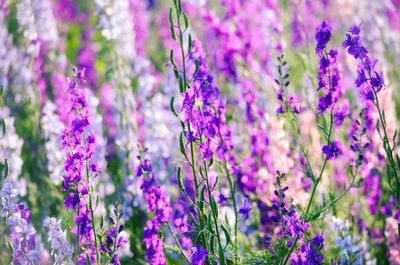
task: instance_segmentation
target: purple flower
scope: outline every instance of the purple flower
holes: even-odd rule
[[[70,192],[66,198],[65,198],[64,202],[66,209],[71,209],[75,210],[80,201],[80,200],[79,196],[75,193],[71,192],[71,194]]]
[[[249,217],[249,214],[251,210],[251,204],[247,201],[249,200],[245,199],[243,204],[239,210],[239,212],[244,218],[246,221]]]
[[[295,252],[291,254],[290,258],[291,262],[292,265],[318,265],[323,263],[324,257],[321,253],[321,252],[324,247],[324,238],[322,232],[321,234],[317,234],[309,243],[305,243],[298,247],[298,251],[296,254]]]
[[[321,91],[321,96],[319,99],[317,109],[320,116],[328,109],[333,110],[334,104],[338,101],[342,94],[340,82],[341,80],[341,76],[339,71],[335,65],[336,59],[338,54],[337,50],[333,49],[327,51],[326,46],[330,39],[331,33],[331,28],[325,21],[317,28],[316,37],[316,53],[320,58],[319,62],[318,71],[318,91]]]
[[[331,160],[337,158],[342,152],[339,146],[339,142],[337,140],[333,140],[331,144],[323,146],[322,151],[327,157],[328,160]]]
[[[11,232],[10,237],[13,250],[13,256],[15,264],[40,264],[41,252],[41,246],[40,242],[36,237],[36,231],[31,222],[31,213],[25,204],[21,203],[15,206],[13,213],[8,219],[8,224],[10,227]]]
[[[357,78],[355,82],[356,85],[359,89],[361,99],[366,101],[371,100],[372,102],[375,98],[375,93],[378,93],[384,86],[384,80],[383,73],[376,71],[375,67],[377,62],[376,60],[371,60],[368,55],[368,52],[361,42],[360,33],[360,28],[357,26],[353,26],[349,28],[346,38],[347,39],[343,42],[342,46],[347,49],[348,53],[354,57],[354,58],[359,60],[359,63],[357,71]]]
[[[329,24],[325,21],[323,21],[321,25],[319,25],[316,29],[316,33],[315,37],[316,43],[316,53],[319,54],[326,48],[326,44],[330,41],[332,29]]]
[[[95,261],[95,253],[93,229],[90,211],[88,210],[87,203],[90,183],[87,180],[91,177],[86,175],[90,170],[87,168],[96,146],[95,136],[90,133],[88,128],[90,119],[87,100],[86,90],[80,86],[85,82],[84,71],[75,71],[75,76],[69,82],[68,90],[71,109],[68,112],[71,123],[67,125],[61,137],[63,147],[66,151],[64,166],[65,171],[64,180],[62,191],[68,193],[64,201],[66,209],[72,209],[75,214],[74,219],[76,227],[72,228],[72,231],[80,234],[80,240],[79,245],[85,250],[79,253],[78,263],[85,263],[87,254],[94,263]]]
[[[346,101],[337,106],[334,112],[333,116],[334,122],[336,126],[341,126],[343,123],[346,117],[350,116],[349,103],[350,102]]]
[[[120,206],[118,202],[114,202],[113,205],[114,205],[113,216],[109,216],[109,220],[111,227],[106,230],[106,236],[105,240],[100,247],[100,252],[107,253],[110,258],[110,263],[116,265],[121,265],[120,261],[119,256],[117,252],[122,248],[124,248],[127,241],[120,234],[124,228],[122,216],[122,211],[120,210]]]
[[[167,222],[172,212],[172,210],[169,204],[169,200],[168,196],[158,182],[152,170],[151,162],[145,158],[136,169],[136,175],[143,178],[140,188],[143,192],[146,202],[147,210],[155,215],[146,224],[143,241],[146,247],[146,252],[145,256],[151,264],[161,265],[165,265],[166,261],[164,253],[164,243],[159,237],[159,231],[162,224]]]
[[[194,251],[191,258],[192,265],[201,265],[205,264],[208,255],[208,251],[199,246],[196,246],[194,249]]]

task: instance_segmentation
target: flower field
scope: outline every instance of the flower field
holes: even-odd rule
[[[292,264],[371,265],[400,264],[400,80],[400,0],[0,0],[0,264],[31,265],[147,264],[156,265],[281,265]]]

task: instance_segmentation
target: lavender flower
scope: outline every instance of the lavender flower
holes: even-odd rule
[[[23,0],[17,4],[17,17],[19,26],[19,30],[23,35],[24,39],[26,42],[27,50],[27,54],[33,57],[37,57],[39,50],[39,46],[37,41],[38,39],[38,34],[36,28],[35,19],[32,7],[32,0]]]
[[[67,240],[67,236],[66,231],[63,231],[61,227],[61,220],[58,220],[55,218],[46,217],[43,223],[44,227],[48,228],[48,241],[51,242],[51,253],[54,258],[54,265],[74,265],[73,258],[73,248]]]
[[[10,227],[11,232],[10,237],[13,250],[13,256],[15,264],[19,265],[40,264],[41,260],[42,246],[40,242],[36,237],[36,231],[30,221],[31,217],[31,212],[24,204],[20,203],[15,206],[13,213],[8,219],[8,224]]]
[[[10,216],[11,216],[18,201],[18,190],[14,187],[12,183],[5,182],[3,186],[1,192],[1,211],[0,216],[6,218]]]
[[[56,107],[54,103],[48,100],[43,108],[43,115],[41,118],[41,123],[43,131],[44,136],[46,140],[45,146],[47,161],[47,166],[50,176],[50,180],[57,185],[62,182],[63,178],[62,177],[64,173],[63,163],[65,155],[64,150],[61,150],[61,143],[59,138],[64,128],[64,124],[61,122],[59,117],[56,112]]]
[[[353,240],[349,232],[349,221],[343,221],[339,218],[332,216],[331,221],[331,227],[334,231],[336,236],[336,246],[341,249],[340,254],[341,257],[340,264],[346,264],[350,261],[350,257],[354,255],[350,263],[359,265],[363,264],[361,258],[357,254],[360,250],[360,248],[354,244]]]
[[[24,196],[26,195],[26,180],[19,177],[22,171],[23,161],[21,155],[23,141],[16,133],[14,125],[15,120],[10,114],[10,110],[6,107],[2,107],[0,110],[0,118],[3,119],[6,125],[6,134],[0,137],[0,163],[4,164],[6,159],[8,160],[8,171],[7,182],[10,182],[18,191],[19,195]]]
[[[31,0],[31,4],[34,17],[36,31],[39,39],[43,40],[47,44],[52,48],[55,48],[58,43],[58,36],[57,23],[53,13],[53,8],[51,0]]]
[[[130,2],[127,0],[96,0],[96,11],[99,17],[99,26],[101,29],[102,35],[108,40],[113,40],[115,43],[117,52],[124,58],[130,60],[134,58],[135,54],[135,35],[133,22],[132,15],[130,8]]]
[[[11,66],[12,56],[10,56],[10,51],[12,55],[14,48],[12,44],[12,36],[8,33],[6,17],[7,16],[3,15],[1,16],[0,17],[0,61],[1,59],[0,68],[0,86],[4,86],[4,88],[8,88],[8,75],[11,69],[10,68]],[[1,11],[1,6],[0,9]]]

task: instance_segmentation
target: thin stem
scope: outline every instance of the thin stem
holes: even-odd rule
[[[310,199],[309,199],[305,214],[307,216],[311,208],[312,203],[315,197],[316,191],[326,167],[328,159],[328,158],[327,154],[324,159],[323,165],[320,171],[320,173],[317,179],[315,179]],[[333,125],[333,111],[331,107],[330,113],[329,130],[327,138],[327,145],[331,144],[332,139]],[[289,259],[290,256],[293,251],[296,244],[299,238],[299,236],[297,235],[289,251],[284,260],[283,265],[285,265]],[[331,80],[330,71],[328,67],[328,73],[329,85],[330,93],[332,93],[332,84]]]
[[[175,234],[172,230],[171,226],[170,226],[169,222],[167,222],[167,226],[177,245],[181,252],[181,253],[189,264],[190,262],[190,260],[185,253],[178,239]]]
[[[211,207],[212,214],[215,227],[216,231],[219,248],[220,250],[223,249],[222,246],[221,239],[218,227],[218,222],[217,218],[218,212],[216,212],[214,211],[214,207]],[[206,185],[210,202],[210,206],[211,205],[212,193],[209,183],[208,174],[208,169],[206,163],[206,161],[204,161],[205,166],[204,171],[205,171]],[[221,255],[223,256],[219,255],[219,257],[220,261],[222,265],[226,264],[224,254],[219,251],[219,254],[223,254]]]
[[[384,148],[391,167],[393,170],[395,175],[397,187],[396,196],[399,202],[400,193],[399,188],[400,190],[400,183],[396,165],[395,165],[392,148],[389,140],[387,131],[385,118],[383,116],[378,97],[377,93],[374,88],[373,90],[372,88],[374,94],[375,100],[375,105],[378,111],[380,122],[381,123],[384,134],[384,138],[383,140],[384,144]]]
[[[238,244],[238,216],[237,205],[235,195],[235,188],[228,169],[227,167],[227,163],[225,160],[224,165],[224,167],[226,172],[230,188],[235,217],[235,225],[234,229],[235,241],[235,258],[237,263],[239,264],[241,263],[240,258]]]
[[[94,216],[93,206],[92,201],[92,192],[89,192],[89,207],[91,215],[91,221],[93,229],[95,244],[97,261],[100,263],[100,255],[98,247],[97,237],[96,228],[96,224]],[[86,161],[86,171],[88,184],[91,188],[90,183],[90,176],[89,172],[88,161]],[[91,190],[90,187],[89,190]]]

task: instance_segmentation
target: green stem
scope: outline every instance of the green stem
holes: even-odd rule
[[[312,203],[315,197],[316,191],[326,167],[328,159],[327,156],[325,156],[322,168],[321,167],[320,173],[317,179],[314,180],[314,183],[310,199],[309,199],[305,214],[305,216],[307,216],[311,208]],[[327,145],[331,144],[332,140],[333,124],[333,112],[331,108],[330,113],[330,118],[329,131],[327,137]],[[286,265],[287,261],[288,261],[290,256],[293,251],[296,244],[299,238],[297,235],[289,251],[284,260],[283,265]],[[328,69],[328,74],[330,93],[332,93],[332,84],[331,79],[330,72]],[[299,135],[298,138],[300,139]]]
[[[384,148],[390,165],[393,170],[395,176],[397,187],[396,196],[399,203],[400,195],[400,182],[396,166],[394,160],[392,148],[389,140],[386,125],[386,121],[382,113],[379,100],[377,93],[374,88],[373,90],[372,88],[374,94],[375,100],[375,105],[378,111],[380,122],[381,123],[384,134],[384,138],[382,139],[384,144]]]
[[[224,167],[226,172],[230,188],[233,206],[234,210],[235,218],[235,225],[234,229],[235,241],[235,259],[237,264],[241,264],[239,252],[238,243],[238,213],[236,200],[235,195],[235,188],[228,169],[227,167],[227,163],[225,160],[224,165]]]
[[[97,239],[96,226],[94,215],[92,200],[92,192],[90,188],[90,176],[89,172],[88,161],[86,161],[86,169],[87,179],[89,187],[89,206],[91,217],[91,221],[93,229],[95,244],[96,252],[97,262],[100,263],[100,254],[99,252]]]
[[[172,230],[172,229],[169,223],[167,221],[167,226],[177,245],[180,250],[181,253],[184,257],[189,264],[190,262],[190,261],[186,254],[185,253],[178,239]]]
[[[220,251],[220,250],[224,249],[222,247],[221,239],[218,227],[218,222],[217,218],[218,212],[215,212],[213,207],[211,207],[212,214],[215,227],[216,231],[219,248],[219,257],[221,264],[221,265],[225,265],[226,263],[224,255],[224,253]],[[204,168],[206,181],[206,185],[210,202],[210,206],[211,204],[212,194],[209,182],[208,175],[208,168],[206,164],[206,161],[204,161]]]

